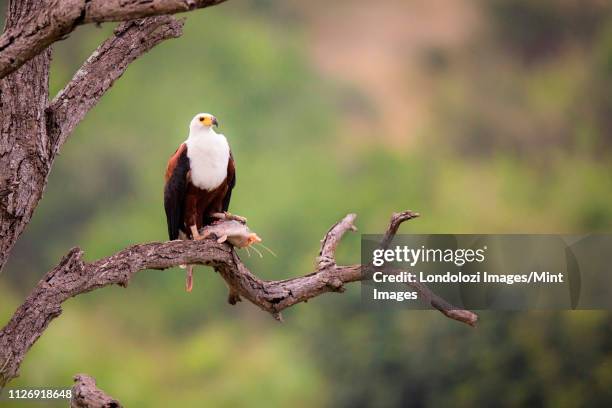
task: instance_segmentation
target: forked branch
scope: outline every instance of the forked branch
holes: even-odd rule
[[[0,332],[0,387],[18,375],[18,370],[26,353],[47,327],[52,320],[62,313],[61,304],[69,298],[106,286],[115,284],[125,287],[136,272],[147,269],[166,269],[182,264],[194,264],[209,265],[219,272],[230,288],[232,303],[243,297],[281,321],[280,312],[289,307],[327,292],[343,292],[345,284],[363,280],[367,275],[363,272],[368,265],[337,265],[335,258],[335,251],[344,234],[348,231],[356,229],[354,225],[356,214],[349,214],[331,228],[323,239],[314,272],[304,276],[275,281],[262,280],[250,272],[229,244],[219,243],[211,238],[201,241],[174,241],[133,245],[111,256],[89,263],[82,261],[82,251],[78,248],[72,249],[55,268],[44,276],[21,306],[17,310],[7,325]],[[467,310],[458,310],[431,292],[423,285],[413,285],[427,302],[450,318],[472,325],[477,322],[477,315]],[[416,216],[412,211],[392,215],[388,236],[393,236],[401,223]]]

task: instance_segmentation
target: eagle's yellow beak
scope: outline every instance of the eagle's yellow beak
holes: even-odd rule
[[[203,125],[211,127],[212,125],[217,126],[218,126],[218,122],[215,116],[205,116],[200,119],[200,121]]]
[[[204,126],[213,126],[211,125],[219,126],[219,122],[217,122],[217,118],[216,118],[213,116],[205,116],[200,120]]]

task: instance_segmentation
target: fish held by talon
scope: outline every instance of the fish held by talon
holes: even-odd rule
[[[262,239],[254,232],[253,232],[244,224],[235,220],[228,221],[224,221],[214,224],[206,226],[203,230],[202,236],[206,237],[214,235],[219,243],[228,242],[235,247],[242,248],[246,248],[256,243],[261,243]]]

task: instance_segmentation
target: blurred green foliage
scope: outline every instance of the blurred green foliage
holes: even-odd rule
[[[307,52],[307,41],[296,15],[270,1],[228,4],[188,15],[184,37],[164,43],[133,64],[78,128],[58,159],[43,200],[0,280],[0,316],[5,322],[36,281],[72,246],[82,246],[88,259],[100,258],[133,243],[166,239],[162,203],[162,178],[167,158],[186,136],[189,119],[200,110],[216,114],[237,160],[237,185],[230,210],[248,217],[250,224],[279,257],[245,258],[254,272],[267,279],[279,279],[310,271],[321,235],[346,212],[357,212],[361,232],[380,233],[391,212],[411,208],[424,215],[404,227],[404,231],[465,233],[610,231],[612,224],[611,132],[612,128],[612,16],[605,2],[592,1],[573,7],[573,2],[505,0],[479,3],[491,35],[477,38],[459,55],[436,51],[430,74],[436,82],[434,121],[409,148],[390,147],[383,138],[353,140],[343,117],[346,94],[368,107],[364,95],[321,74]],[[363,309],[357,284],[341,296],[327,295],[286,312],[283,326],[249,304],[227,306],[225,285],[206,268],[197,269],[193,294],[183,292],[183,270],[140,272],[127,289],[109,288],[72,299],[25,359],[21,376],[10,386],[67,386],[73,374],[83,371],[97,377],[98,383],[128,406],[466,406],[607,406],[612,402],[612,319],[609,313],[483,313],[480,328],[472,330],[431,312],[391,312],[384,315]],[[51,88],[58,91],[91,51],[111,32],[112,26],[79,28],[69,39],[56,45]],[[355,233],[344,240],[338,258],[346,263],[359,261],[359,237]]]

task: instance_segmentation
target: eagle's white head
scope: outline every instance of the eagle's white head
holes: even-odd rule
[[[190,124],[190,133],[185,143],[187,147],[187,156],[189,160],[191,175],[191,182],[197,187],[204,190],[211,191],[218,187],[227,177],[228,164],[230,157],[230,150],[228,142],[224,135],[216,133],[213,127],[218,125],[217,119],[213,115],[206,113],[200,113],[193,118]]]
[[[194,117],[190,123],[190,134],[198,133],[204,131],[208,131],[212,129],[212,126],[218,126],[217,118],[213,115],[208,113],[199,113]]]

